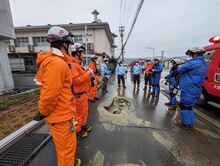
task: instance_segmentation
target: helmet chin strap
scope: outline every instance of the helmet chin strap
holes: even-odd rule
[[[80,57],[80,53],[78,51],[77,54],[78,59],[82,62],[82,59]]]
[[[63,43],[63,46],[66,52],[67,55],[68,53],[68,48],[70,44],[71,43],[67,43],[66,42],[67,46]]]

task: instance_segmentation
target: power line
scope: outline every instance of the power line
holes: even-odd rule
[[[141,0],[136,11],[136,13],[131,27],[127,37],[125,41],[125,42],[122,47],[123,47],[122,49],[123,51],[128,41],[133,30],[134,26],[136,22],[141,9],[144,2],[144,0]],[[122,54],[123,53],[121,53],[118,58],[119,60],[120,58]]]
[[[128,41],[133,30],[134,26],[136,22],[141,9],[144,2],[144,0],[141,0],[141,1],[137,9],[133,22],[131,28],[129,32],[126,40],[125,41],[124,45],[123,46],[125,47]]]
[[[130,24],[129,20],[133,14],[132,12],[133,10],[133,0],[131,0],[129,5],[128,6],[127,16],[125,24],[126,22],[127,24],[126,28],[127,27],[130,26],[129,22]]]
[[[125,0],[124,7],[122,20],[122,24],[124,24],[125,20],[126,8],[127,4],[127,0]]]
[[[121,21],[122,17],[121,19],[122,15],[122,0],[121,0],[120,5],[120,14],[119,25],[121,25]]]

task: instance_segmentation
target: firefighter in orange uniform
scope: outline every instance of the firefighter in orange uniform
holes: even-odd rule
[[[76,108],[78,116],[77,121],[79,122],[78,126],[79,124],[81,127],[77,134],[78,136],[79,137],[84,138],[88,136],[88,132],[90,132],[92,131],[92,127],[88,125],[87,126],[88,114],[88,98],[90,86],[91,78],[93,76],[93,72],[91,69],[85,70],[81,65],[84,59],[84,57],[85,47],[78,43],[75,43],[72,48],[73,49],[72,53],[73,57],[73,67],[75,71],[72,72],[72,78],[74,86],[74,93],[76,104]]]
[[[91,61],[88,67],[93,71],[94,75],[94,84],[91,85],[90,89],[90,93],[89,100],[95,103],[95,100],[99,100],[98,96],[97,98],[98,94],[98,83],[99,79],[97,69],[97,63],[96,65],[97,56],[95,55],[91,55]]]
[[[153,67],[153,62],[152,64],[151,60],[146,60],[146,63],[144,68],[145,70],[145,85],[143,90],[146,90],[148,85],[149,85],[149,87],[148,91],[151,91],[151,85],[152,71],[151,71]]]
[[[80,166],[81,164],[80,159],[75,159],[75,155],[77,143],[76,133],[74,128],[76,121],[75,122],[76,114],[76,110],[73,104],[73,95],[71,90],[72,84],[72,80],[69,67],[66,62],[66,58],[68,58],[71,53],[71,46],[73,43],[72,34],[63,28],[58,26],[54,26],[49,29],[48,34],[47,40],[50,44],[51,48],[49,52],[42,52],[37,55],[37,63],[40,67],[38,72],[35,78],[36,83],[40,86],[40,98],[38,104],[39,112],[39,116],[45,119],[45,121],[48,125],[54,142],[56,151],[58,166],[74,166],[72,165]]]

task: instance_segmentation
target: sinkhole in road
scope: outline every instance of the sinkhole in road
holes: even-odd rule
[[[131,103],[129,101],[124,98],[122,98],[114,97],[110,106],[103,107],[110,113],[115,114],[119,114],[121,113],[123,109],[130,109],[130,107]]]
[[[135,126],[150,127],[150,125],[151,123],[141,118],[137,117],[137,113],[138,107],[136,103],[130,98],[126,97],[121,97],[117,96],[117,97],[108,98],[108,99],[99,105],[98,109],[99,115],[99,119],[100,121],[106,123],[104,124],[103,125],[106,129],[113,130],[111,126],[105,124],[113,124],[127,126]]]

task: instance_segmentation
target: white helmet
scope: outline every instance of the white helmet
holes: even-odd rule
[[[84,51],[85,51],[85,47],[81,44],[79,43],[75,43],[71,46],[72,50],[73,51],[77,52]]]
[[[192,48],[187,50],[186,55],[197,54],[201,53],[205,53],[206,51],[202,48],[198,47],[194,47]]]
[[[73,44],[74,44],[74,37],[73,39],[74,35],[69,31],[68,31],[65,29],[61,27],[57,26],[54,26],[52,27],[48,30],[47,41],[50,43],[58,41],[63,42],[67,42]]]
[[[97,56],[94,54],[93,54],[89,57],[92,59],[97,59]]]
[[[177,58],[173,58],[175,59],[171,60],[177,64],[180,64],[181,62],[181,60]]]
[[[108,58],[104,58],[103,61],[108,61]]]

